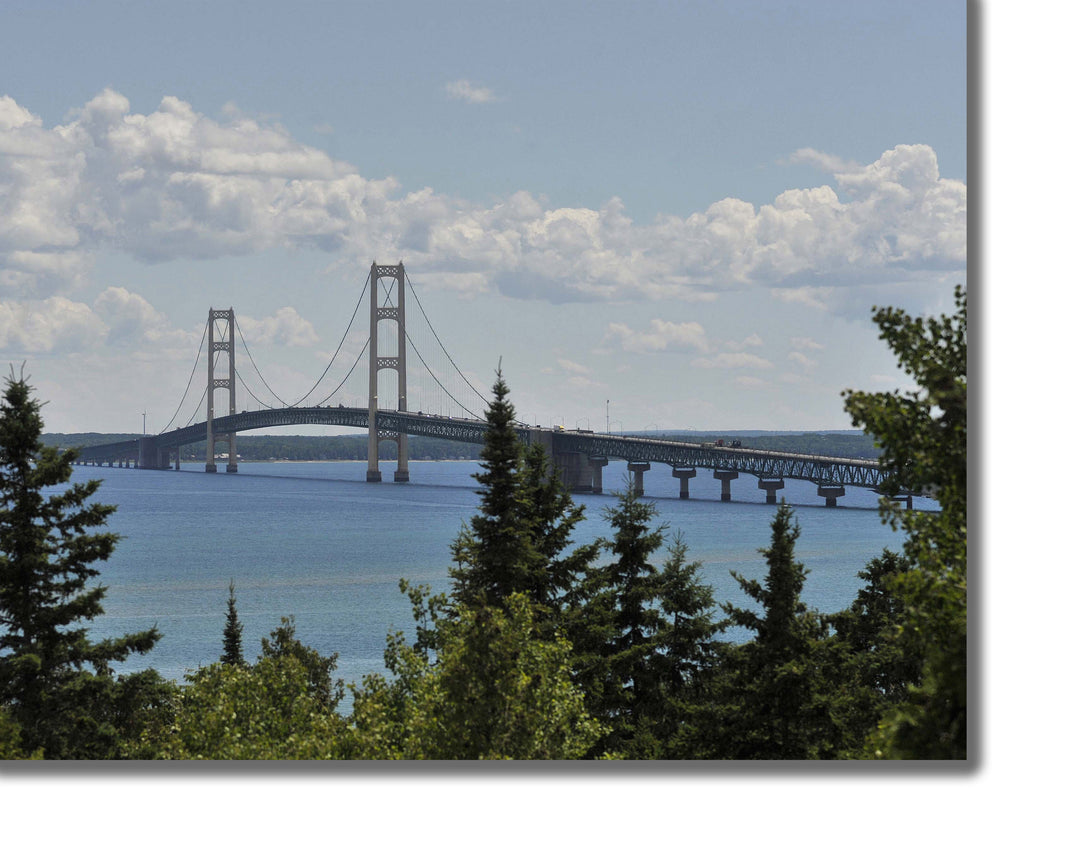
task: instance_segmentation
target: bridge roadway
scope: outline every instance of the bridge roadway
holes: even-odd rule
[[[758,487],[766,492],[766,503],[775,503],[777,490],[783,488],[786,477],[816,482],[819,494],[832,507],[848,485],[882,491],[886,476],[876,461],[700,444],[654,438],[593,433],[589,431],[553,429],[520,425],[517,432],[524,443],[544,445],[567,486],[576,491],[602,492],[602,469],[612,457],[627,461],[636,489],[643,491],[643,474],[652,463],[667,464],[680,482],[680,497],[689,498],[688,481],[701,469],[712,470],[714,478],[722,482],[722,500],[730,500],[730,482],[742,472],[758,478]],[[82,448],[77,463],[133,466],[137,468],[169,469],[173,458],[178,469],[180,446],[206,441],[206,422],[152,436]],[[368,408],[336,406],[271,408],[215,418],[213,430],[217,439],[232,433],[282,426],[315,425],[368,428]],[[403,431],[408,434],[476,444],[482,443],[488,424],[482,420],[454,418],[419,413],[378,410],[380,437]],[[900,496],[909,502],[912,493],[902,492]]]

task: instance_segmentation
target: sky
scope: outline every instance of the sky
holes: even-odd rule
[[[196,360],[209,308],[235,308],[252,360],[276,395],[290,403],[311,389],[341,340],[372,263],[402,263],[440,339],[471,383],[487,390],[500,363],[520,418],[534,424],[614,430],[845,429],[842,391],[908,387],[872,321],[873,306],[898,306],[917,314],[949,312],[967,273],[967,8],[963,2],[842,2],[340,3],[234,2],[158,4],[14,2],[0,10],[0,363],[24,370],[44,401],[47,431],[141,432],[188,423],[206,379]],[[409,407],[442,412],[435,390],[412,358]],[[250,389],[238,408],[269,398],[242,351],[237,365]],[[365,403],[366,375],[358,372],[334,400]],[[407,305],[411,334],[421,333],[418,310]]]

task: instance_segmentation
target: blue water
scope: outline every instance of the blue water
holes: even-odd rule
[[[204,474],[201,464],[186,465],[178,472],[77,466],[72,480],[103,479],[96,500],[118,506],[108,528],[124,536],[112,557],[100,566],[107,613],[90,624],[91,637],[100,638],[157,626],[164,635],[153,651],[120,667],[125,672],[152,666],[167,677],[181,680],[186,671],[219,659],[229,581],[235,581],[245,654],[252,661],[260,652],[260,641],[287,615],[295,616],[298,638],[324,654],[339,653],[338,676],[358,684],[367,673],[384,672],[383,653],[388,630],[413,631],[410,607],[397,588],[400,577],[446,591],[450,542],[476,510],[475,462],[413,462],[410,484],[392,484],[394,462],[385,463],[383,484],[365,484],[366,463],[247,463],[235,474]],[[684,535],[691,559],[703,561],[703,577],[714,589],[716,600],[750,605],[729,573],[732,569],[749,578],[764,578],[765,565],[759,549],[767,545],[775,508],[766,505],[754,477],[742,476],[732,484],[733,502],[721,503],[720,484],[705,474],[691,481],[691,500],[678,499],[678,481],[659,468],[645,475],[646,498],[657,502],[660,521]],[[846,608],[861,585],[856,573],[885,548],[899,549],[903,539],[880,522],[873,492],[850,488],[837,509],[824,508],[813,484],[789,480],[781,495],[794,505],[801,532],[795,555],[811,570],[803,595],[808,604],[824,612]],[[616,503],[612,492],[623,485],[615,463],[605,469],[605,494],[578,496],[588,515],[577,531],[580,542],[609,534],[602,511]]]

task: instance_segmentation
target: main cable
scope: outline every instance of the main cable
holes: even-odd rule
[[[428,326],[443,352],[460,377],[464,380],[466,384],[488,407],[490,403],[485,396],[476,389],[462,372],[443,344],[440,338],[431,323],[415,290],[407,272],[405,272],[405,278],[417,304]],[[465,407],[458,402],[460,406]]]
[[[204,325],[202,337],[199,343],[196,358],[185,390],[176,410],[171,418],[164,428],[160,431],[158,435],[164,433],[172,424],[176,417],[179,413],[190,389],[192,381],[202,355],[202,347],[210,323],[209,321]]]
[[[449,398],[452,401],[468,413],[475,419],[480,419],[477,415],[458,400],[443,384],[430,368],[416,347],[416,346],[406,330],[406,337],[415,354],[420,360],[429,374]]]

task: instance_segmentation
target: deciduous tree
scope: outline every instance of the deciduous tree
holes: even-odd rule
[[[536,629],[534,605],[524,594],[513,593],[503,606],[463,607],[457,617],[437,620],[439,652],[430,665],[416,648],[407,646],[400,632],[388,640],[387,667],[395,677],[389,681],[380,676],[369,676],[355,693],[353,720],[361,757],[387,759],[580,759],[602,732],[598,722],[590,716],[570,674],[570,644],[561,638],[547,639]]]

